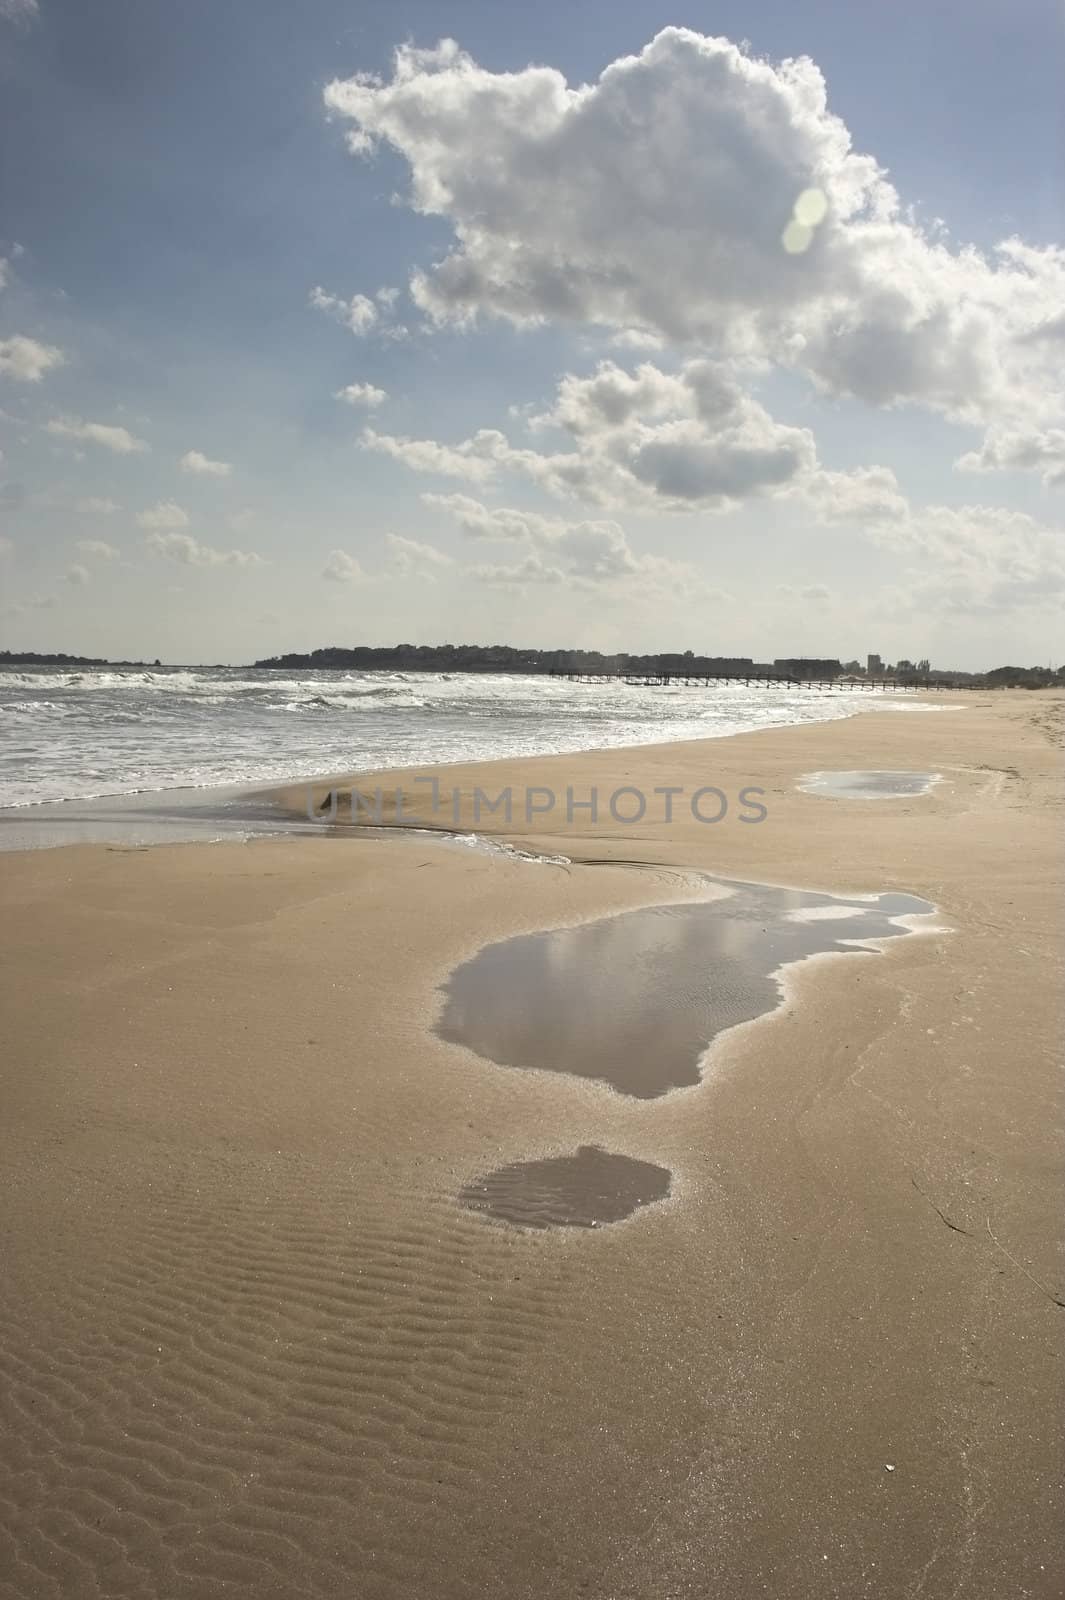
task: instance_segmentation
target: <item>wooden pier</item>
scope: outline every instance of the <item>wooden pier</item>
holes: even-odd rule
[[[920,690],[974,690],[983,686],[975,683],[958,683],[927,679],[902,681],[892,677],[858,680],[796,676],[774,673],[685,672],[681,670],[653,673],[637,673],[626,671],[598,673],[552,668],[549,676],[579,683],[601,683],[618,682],[641,687],[706,687],[722,683],[734,683],[746,686],[782,687],[817,690],[916,692]]]

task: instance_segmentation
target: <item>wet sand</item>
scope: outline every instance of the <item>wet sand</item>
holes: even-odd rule
[[[824,793],[837,798],[887,799],[924,794],[939,780],[939,774],[931,772],[861,771],[849,772],[815,772],[804,776],[801,786],[807,792]]]
[[[482,817],[479,830],[574,862],[568,866],[326,828],[321,837],[137,849],[78,846],[2,858],[5,1054],[0,1595],[13,1597],[531,1597],[787,1596],[1058,1597],[1063,1592],[1061,1154],[1062,697],[1018,694],[695,744],[451,770],[461,826],[471,826],[473,785],[763,787],[766,821],[629,825],[564,812],[511,828]],[[825,896],[912,895],[935,906],[942,931],[888,939],[878,954],[815,956],[784,968],[782,1004],[717,1036],[698,1085],[644,1099],[572,1073],[506,1068],[438,1035],[446,984],[485,947],[661,905],[697,905],[700,873]],[[593,1151],[667,1173],[625,1219],[599,1221],[545,1166]],[[885,806],[800,791],[803,773],[937,770],[943,782]],[[476,1208],[478,1190],[517,1216]]]
[[[475,1211],[522,1228],[596,1227],[620,1221],[633,1215],[638,1207],[664,1200],[669,1194],[671,1173],[650,1163],[600,1150],[594,1146],[582,1146],[576,1153],[527,1162],[512,1163],[482,1176],[461,1191],[458,1199]]]

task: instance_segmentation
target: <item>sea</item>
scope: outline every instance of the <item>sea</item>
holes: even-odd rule
[[[8,824],[43,807],[49,817],[69,821],[75,814],[104,816],[108,802],[136,796],[156,810],[170,795],[206,802],[215,795],[233,812],[234,797],[287,779],[725,736],[741,731],[830,720],[865,710],[914,706],[913,698],[850,689],[830,690],[725,683],[706,686],[637,687],[618,680],[584,684],[537,675],[262,670],[236,667],[86,668],[0,668],[0,813]],[[33,842],[5,827],[6,844]]]

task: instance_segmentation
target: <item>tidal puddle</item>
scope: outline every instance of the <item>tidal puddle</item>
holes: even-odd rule
[[[924,771],[888,771],[853,771],[819,772],[806,774],[799,786],[805,792],[825,794],[842,798],[879,799],[921,795],[928,792],[939,779],[940,774]]]
[[[668,1197],[671,1175],[667,1169],[626,1156],[607,1152],[596,1146],[581,1146],[575,1155],[508,1164],[462,1189],[459,1200],[472,1209],[519,1226],[541,1229],[564,1226],[593,1227],[616,1222],[633,1215],[640,1207]]]
[[[931,914],[935,908],[922,898],[894,893],[852,898],[724,880],[711,880],[728,894],[712,901],[642,908],[573,927],[519,936],[489,945],[454,970],[443,988],[444,1004],[436,1034],[502,1066],[553,1071],[605,1082],[618,1092],[646,1100],[698,1082],[705,1049],[723,1031],[773,1011],[781,999],[779,968],[828,951],[870,956],[852,941],[896,938],[911,931],[896,919]]]

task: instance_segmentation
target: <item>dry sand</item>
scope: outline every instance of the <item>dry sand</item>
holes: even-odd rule
[[[1059,1597],[1063,1591],[1061,1154],[1060,1137],[1062,698],[1019,694],[693,744],[446,770],[448,785],[688,786],[763,787],[767,821],[609,826],[555,816],[509,836],[588,865],[535,865],[406,834],[123,850],[98,845],[3,857],[5,1061],[0,1595],[133,1600],[582,1596],[588,1600]],[[935,901],[944,931],[791,968],[780,1009],[721,1038],[699,1087],[641,1102],[584,1079],[498,1068],[432,1033],[447,973],[489,940],[697,894],[689,869],[849,894],[896,889]],[[614,1226],[520,1230],[463,1207],[457,1197],[489,1171],[594,1145],[671,1171],[671,1197]],[[861,767],[940,771],[945,780],[925,795],[877,803],[798,792],[804,772]]]

